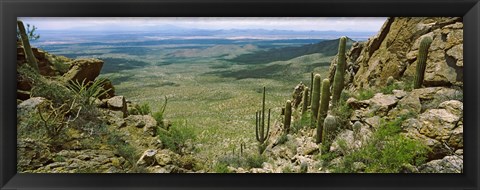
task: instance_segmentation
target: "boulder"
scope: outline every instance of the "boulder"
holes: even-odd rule
[[[46,98],[40,97],[33,97],[24,101],[17,105],[17,118],[22,118],[30,113],[34,111],[40,106],[44,105],[48,102]]]
[[[303,93],[305,86],[302,82],[301,83],[297,85],[294,89],[292,96],[292,103],[293,109],[297,109],[300,104],[302,101],[303,97]]]
[[[89,59],[76,59],[69,63],[71,67],[69,71],[63,75],[64,80],[67,81],[77,81],[82,82],[84,79],[86,83],[87,83],[91,81],[94,81],[97,76],[99,75],[104,63],[102,60],[101,60],[93,58]]]
[[[427,163],[420,166],[419,168],[419,172],[424,173],[463,173],[463,156],[459,156],[453,155],[455,156],[447,156],[441,159],[435,160],[433,160]]]
[[[397,104],[398,100],[395,95],[388,94],[386,95],[381,93],[377,93],[370,100],[369,98],[370,106],[370,110],[374,110],[374,114],[375,113],[379,115],[385,115]]]
[[[424,86],[436,86],[463,85],[463,51],[463,25],[460,17],[389,17],[377,34],[366,42],[360,52],[353,55],[349,55],[348,59],[352,60],[359,67],[355,74],[353,81],[353,86],[358,89],[368,87],[379,87],[386,84],[388,78],[392,77],[399,80],[411,78],[415,75],[416,59],[418,52],[419,43],[423,36],[430,36],[434,39],[429,51],[424,82]]]
[[[155,155],[157,154],[157,150],[151,149],[147,149],[149,150],[145,150],[141,157],[139,159],[136,163],[137,166],[151,166],[157,164]]]
[[[129,127],[143,128],[144,135],[145,134],[147,134],[151,136],[155,136],[156,134],[156,130],[157,122],[152,116],[148,115],[131,115],[124,119]]]
[[[124,96],[115,96],[111,98],[106,100],[107,105],[108,109],[110,109],[116,111],[120,111],[123,113],[123,117],[125,117],[128,115],[127,108],[127,104]]]
[[[28,138],[24,139],[17,139],[17,172],[21,173],[27,170],[33,170],[38,168],[49,162],[53,159],[52,155],[50,151],[50,147],[48,144],[44,143]]]

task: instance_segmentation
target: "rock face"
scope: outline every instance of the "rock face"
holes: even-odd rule
[[[63,75],[65,81],[77,81],[82,82],[85,78],[85,82],[87,82],[94,81],[97,76],[99,75],[104,63],[102,60],[92,58],[90,59],[77,59],[73,61],[70,63],[71,67],[69,71]]]
[[[434,39],[429,51],[424,82],[424,86],[463,86],[463,26],[461,18],[455,17],[430,18],[414,17],[403,18],[401,17],[394,18],[389,18],[382,27],[380,32],[374,37],[369,39],[363,47],[358,47],[349,55],[348,59],[359,71],[351,70],[355,73],[352,85],[356,88],[361,88],[385,85],[388,79],[391,75],[394,79],[409,78],[414,76],[416,64],[416,60],[420,39],[424,36],[430,36]]]

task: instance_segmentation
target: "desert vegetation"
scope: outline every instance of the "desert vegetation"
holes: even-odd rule
[[[393,18],[388,18],[379,34],[366,41],[355,41],[345,36],[331,40],[320,40],[315,43],[305,40],[268,40],[250,41],[219,39],[156,40],[127,42],[93,42],[31,46],[29,42],[41,38],[29,24],[26,30],[22,21],[18,21],[17,50],[17,139],[18,171],[25,173],[459,173],[463,172],[463,58],[461,52],[463,24],[459,18]],[[424,25],[430,28],[414,32],[400,29]]]

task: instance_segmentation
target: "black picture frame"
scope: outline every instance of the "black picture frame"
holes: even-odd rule
[[[0,64],[0,141],[0,189],[9,189],[463,189],[479,189],[479,163],[480,159],[479,142],[479,89],[480,27],[480,0],[313,0],[289,0],[285,1],[275,0],[158,0],[99,0],[0,0],[0,27],[1,31]],[[121,17],[202,16],[253,16],[257,17],[272,16],[374,16],[454,16],[463,17],[464,27],[464,107],[464,144],[464,173],[460,174],[16,174],[16,167],[16,47],[15,38],[17,17],[40,17],[48,17],[107,17]]]

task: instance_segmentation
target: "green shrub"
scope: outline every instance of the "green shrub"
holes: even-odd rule
[[[175,125],[171,127],[169,131],[166,130],[161,128],[157,128],[157,133],[160,140],[161,140],[165,147],[177,153],[182,153],[181,151],[183,147],[185,147],[187,140],[195,140],[195,136],[194,127],[185,125],[181,126]]]
[[[390,84],[382,88],[381,91],[384,94],[393,94],[393,90],[401,89],[401,85],[400,87],[398,83],[393,83],[391,84]]]
[[[157,122],[158,125],[162,125],[164,116],[164,112],[165,112],[168,100],[168,99],[165,95],[165,99],[164,103],[160,106],[159,111],[153,113],[152,116]]]
[[[370,173],[398,173],[402,168],[402,166],[406,164],[417,165],[423,164],[426,160],[426,156],[430,150],[427,146],[415,140],[406,137],[400,134],[401,128],[401,124],[406,118],[405,116],[389,122],[383,122],[381,126],[374,132],[372,137],[368,143],[360,149],[345,155],[341,167],[334,168],[334,172],[344,172],[346,173],[357,172],[352,170],[354,162],[361,162],[366,165],[365,172]]]
[[[92,82],[86,82],[85,78],[81,83],[77,80],[67,84],[67,88],[72,92],[75,93],[76,96],[83,104],[90,105],[94,103],[94,99],[96,99],[108,93],[111,89],[106,90],[102,87],[107,80],[107,78],[99,78]]]
[[[355,96],[356,99],[361,100],[366,100],[372,98],[375,94],[372,89],[369,89],[363,88],[359,90],[358,90]]]
[[[135,107],[139,115],[149,115],[151,113],[151,109],[148,103],[144,103],[140,105],[136,104],[138,105],[135,105]]]
[[[228,169],[228,165],[226,164],[221,163],[217,163],[217,165],[216,163],[213,169],[215,173],[230,173],[232,172]]]
[[[220,170],[223,167],[227,168],[226,167],[230,166],[236,168],[241,167],[245,169],[257,168],[261,168],[264,162],[265,162],[269,159],[266,156],[258,154],[248,154],[244,156],[241,156],[229,154],[224,156],[223,156],[218,159],[218,163],[216,164],[215,168],[219,167]],[[223,172],[218,172],[221,173],[225,173]]]
[[[353,111],[350,107],[346,102],[346,101],[350,96],[347,91],[343,91],[341,95],[340,99],[336,107],[335,107],[331,110],[331,114],[337,117],[336,118],[336,119],[339,124],[340,128],[341,128],[345,129],[349,123],[351,115]]]

